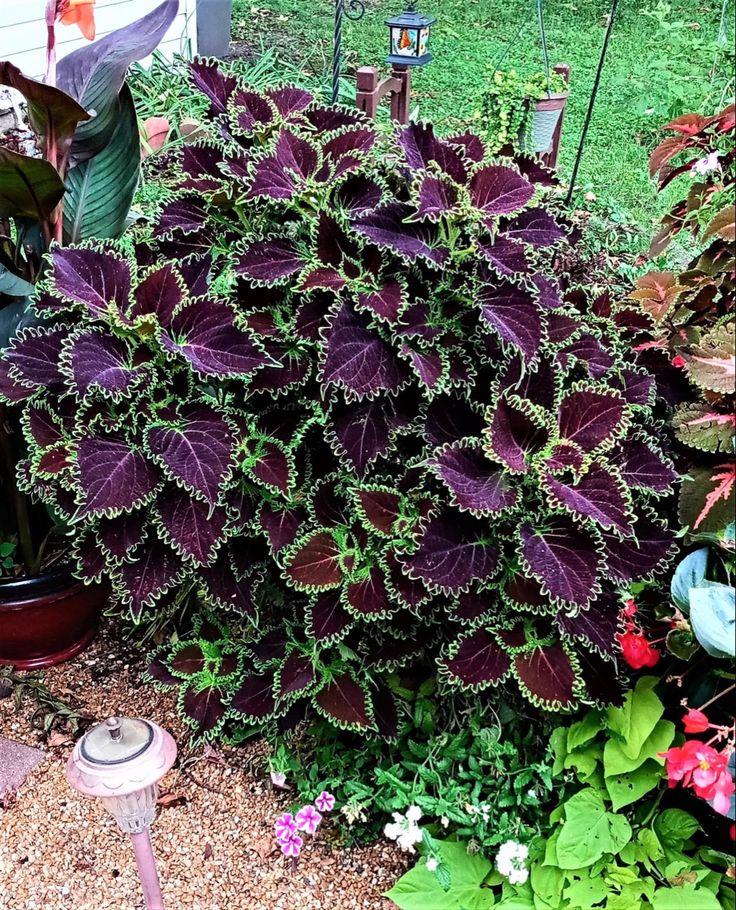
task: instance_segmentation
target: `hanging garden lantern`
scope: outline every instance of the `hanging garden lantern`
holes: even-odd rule
[[[176,744],[170,734],[152,722],[141,719],[112,717],[91,729],[76,745],[67,765],[67,778],[73,788],[85,795],[99,798],[123,831],[131,836],[146,904],[147,910],[163,910],[163,900],[152,848],[149,829],[154,817],[158,795],[158,783],[172,766],[177,754]]]
[[[429,49],[429,43],[431,27],[436,22],[435,18],[425,16],[416,10],[416,0],[410,0],[408,9],[404,13],[384,21],[389,28],[390,36],[390,50],[386,61],[395,66],[424,66],[432,59]]]

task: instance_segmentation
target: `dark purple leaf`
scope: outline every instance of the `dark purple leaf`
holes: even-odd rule
[[[308,123],[315,128],[316,134],[321,135],[365,123],[365,115],[355,109],[340,107],[320,105],[315,105],[305,113],[305,117]]]
[[[479,251],[488,261],[493,269],[500,275],[504,277],[512,277],[517,274],[529,273],[529,266],[523,246],[515,241],[507,238],[502,235],[498,235],[492,244],[478,243]]]
[[[51,254],[52,263],[49,276],[57,293],[71,303],[84,304],[94,318],[106,312],[112,303],[121,314],[127,309],[131,286],[130,263],[111,252],[66,247],[54,249]]]
[[[34,386],[49,389],[59,387],[64,381],[59,369],[59,362],[63,344],[70,334],[68,326],[58,325],[35,329],[24,329],[13,340],[9,348],[3,351],[3,365],[8,368],[9,379],[30,387]],[[10,387],[8,398],[13,398],[13,391]]]
[[[255,479],[267,486],[272,488],[285,495],[288,493],[293,481],[293,468],[289,457],[281,447],[272,441],[264,441],[259,446],[257,459],[248,465],[248,471]]]
[[[79,397],[84,398],[92,389],[107,392],[117,397],[131,390],[141,377],[140,372],[133,367],[131,361],[131,351],[123,340],[113,335],[91,330],[77,335],[68,348],[73,379]]]
[[[151,606],[158,597],[177,583],[182,571],[182,563],[171,549],[162,542],[155,539],[145,543],[130,555],[130,561],[124,561],[118,570],[123,599],[130,606],[133,617],[139,617],[144,609]]]
[[[514,605],[523,609],[529,607],[547,609],[549,605],[549,598],[542,592],[540,584],[536,579],[527,577],[518,572],[507,579],[504,585],[503,593]],[[541,612],[535,608],[534,612]]]
[[[151,271],[138,286],[134,293],[134,301],[127,314],[128,319],[133,322],[140,317],[153,315],[161,326],[169,327],[174,310],[184,301],[184,295],[179,277],[169,262],[162,267]]]
[[[362,687],[347,673],[343,673],[333,676],[333,679],[320,689],[315,698],[316,705],[328,719],[335,721],[340,725],[355,727],[367,727],[371,725],[369,697]]]
[[[473,175],[470,185],[470,192],[473,205],[487,217],[513,213],[524,207],[534,195],[534,186],[513,169],[499,165],[491,165],[482,168]]]
[[[368,466],[377,456],[386,452],[391,446],[391,423],[387,403],[379,398],[362,404],[346,404],[333,408],[331,427],[339,447],[339,453],[344,455],[351,463],[358,474],[363,474]]]
[[[550,343],[556,345],[561,344],[568,340],[580,327],[580,323],[576,320],[569,316],[561,313],[553,313],[548,316],[547,325],[547,335]]]
[[[333,322],[328,336],[326,360],[323,369],[323,378],[326,383],[343,386],[359,396],[372,395],[381,390],[396,392],[407,378],[406,367],[396,357],[391,347],[373,330],[369,329],[367,319],[351,310],[348,305],[344,305]]]
[[[362,616],[376,616],[385,615],[395,609],[390,602],[382,569],[375,566],[369,570],[364,578],[350,582],[347,586],[346,593],[347,606]]]
[[[61,441],[63,432],[60,422],[48,409],[39,405],[32,404],[26,407],[24,414],[30,434],[36,444],[42,448],[52,445]]]
[[[111,518],[101,518],[98,527],[98,535],[103,548],[115,559],[123,559],[144,540],[146,533],[147,516],[142,512],[128,512]]]
[[[146,668],[146,673],[156,683],[168,686],[178,686],[182,683],[180,679],[172,675],[169,670],[165,655],[169,651],[166,647],[164,654],[158,654],[149,662]]]
[[[151,424],[147,431],[147,442],[149,450],[172,479],[183,484],[188,490],[201,495],[212,505],[218,502],[231,469],[235,446],[235,436],[231,427],[222,415],[205,405],[190,405],[182,409],[181,416],[170,421]]]
[[[332,534],[326,531],[317,531],[295,545],[284,561],[284,573],[287,580],[300,590],[320,591],[338,586],[342,582],[341,554],[340,549]]]
[[[316,289],[324,289],[336,292],[342,289],[347,283],[346,278],[335,269],[330,267],[318,267],[302,277],[299,284],[299,290],[304,291]]]
[[[191,558],[198,564],[205,564],[212,561],[216,546],[223,540],[223,532],[226,522],[226,515],[223,509],[213,507],[176,488],[157,500],[157,509],[162,527],[170,543],[178,549],[183,555]]]
[[[181,163],[182,170],[190,179],[183,181],[182,188],[202,193],[218,191],[225,180],[220,167],[224,160],[222,152],[219,147],[207,145],[192,145],[186,144],[183,149]]]
[[[511,666],[511,660],[488,631],[480,628],[462,639],[454,657],[446,661],[445,665],[451,678],[460,682],[464,685],[479,689],[502,682],[507,676]]]
[[[326,142],[323,147],[323,153],[325,164],[317,178],[325,180],[329,179],[334,181],[353,171],[358,171],[363,167],[366,157],[371,151],[375,144],[377,136],[375,132],[369,128],[362,127],[344,132]]]
[[[249,194],[250,199],[262,196],[272,199],[291,199],[297,193],[297,187],[315,173],[319,164],[319,155],[317,150],[311,143],[284,128],[279,135],[274,155],[265,157],[255,164],[253,181]]]
[[[553,503],[578,516],[591,519],[605,529],[614,529],[624,536],[632,534],[631,514],[626,496],[613,474],[601,464],[594,462],[577,483],[564,482],[548,474],[545,481]]]
[[[442,244],[436,225],[426,222],[406,221],[416,213],[412,206],[402,202],[389,202],[353,221],[354,230],[379,247],[392,249],[401,256],[413,262],[420,256],[440,267],[447,259],[449,252]]]
[[[381,737],[391,740],[397,738],[399,727],[399,721],[395,698],[387,686],[380,685],[378,689],[372,693],[372,699],[376,726]]]
[[[622,478],[628,486],[639,489],[650,490],[657,493],[664,493],[672,490],[672,485],[678,480],[678,475],[672,466],[659,451],[654,450],[641,440],[636,438],[627,438],[614,450],[613,461],[619,468]]]
[[[391,536],[393,532],[394,525],[400,514],[401,498],[399,494],[389,490],[377,489],[363,489],[357,491],[356,495],[360,508],[369,524],[381,534]]]
[[[489,435],[490,449],[495,458],[503,463],[513,472],[524,473],[528,470],[527,457],[535,453],[546,443],[548,435],[546,431],[538,427],[525,412],[510,404],[502,398],[499,402],[490,419]]]
[[[553,245],[566,237],[565,233],[559,225],[548,213],[544,208],[532,208],[521,213],[512,220],[505,228],[505,233],[508,237],[534,247],[545,247]]]
[[[239,131],[244,135],[248,136],[272,123],[275,118],[276,110],[267,97],[256,91],[241,88],[234,93],[230,100],[230,107],[232,111],[232,115]]]
[[[421,579],[428,585],[445,593],[458,593],[466,588],[473,581],[485,581],[493,575],[498,565],[498,550],[491,542],[492,538],[487,523],[474,520],[467,516],[445,511],[428,522],[415,553],[403,560],[411,577]]]
[[[537,274],[532,277],[532,282],[535,286],[535,295],[538,303],[546,310],[551,310],[561,306],[563,302],[559,285],[556,280],[550,278],[542,274]]]
[[[178,198],[164,204],[153,229],[153,237],[158,238],[179,234],[185,235],[200,232],[208,220],[208,212],[198,196],[192,197]]]
[[[231,75],[227,75],[221,71],[217,63],[196,59],[189,66],[192,82],[195,88],[199,89],[211,102],[211,113],[218,114],[226,113],[231,98],[237,86],[237,79]]]
[[[171,670],[186,676],[191,676],[196,674],[204,669],[206,660],[204,653],[200,645],[195,643],[187,646],[181,650],[177,651],[171,659],[169,663]]]
[[[580,390],[569,393],[562,400],[559,407],[558,418],[559,431],[562,438],[577,445],[584,453],[590,453],[603,443],[610,441],[621,428],[625,412],[625,402],[618,393]]]
[[[386,555],[386,563],[388,567],[388,584],[392,592],[402,604],[411,609],[415,609],[431,599],[431,595],[425,586],[423,582],[411,579],[404,572],[394,553],[389,551]]]
[[[297,247],[291,240],[274,238],[270,240],[254,242],[235,260],[235,273],[270,286],[304,269],[305,263]]]
[[[381,186],[376,182],[362,175],[356,175],[350,177],[340,186],[335,195],[335,202],[347,211],[350,216],[355,218],[375,209],[380,204],[383,194]]]
[[[450,491],[452,505],[479,515],[496,515],[515,506],[517,496],[514,488],[510,486],[504,473],[487,458],[480,446],[458,445],[446,449],[437,457],[428,463]]]
[[[261,508],[259,516],[260,525],[268,536],[269,544],[272,553],[277,553],[285,547],[293,543],[297,536],[299,529],[307,517],[304,510],[297,507],[283,508],[274,503],[264,503]]]
[[[276,707],[274,693],[274,679],[271,673],[246,676],[234,694],[231,703],[231,708],[248,719],[257,721],[266,719],[274,713]]]
[[[586,368],[590,376],[595,379],[603,378],[614,363],[614,358],[593,335],[585,333],[567,345],[558,353],[557,357],[563,368],[567,368],[570,358],[574,357],[580,366]]]
[[[480,306],[481,319],[494,330],[504,342],[512,345],[522,352],[528,362],[536,358],[542,340],[544,327],[543,318],[535,299],[528,292],[516,285],[504,281],[495,286],[483,285],[475,296]]]
[[[279,674],[279,697],[281,698],[303,692],[315,681],[315,671],[311,658],[295,651],[288,656]]]
[[[418,210],[417,214],[419,218],[427,218],[433,222],[450,213],[457,204],[457,190],[455,186],[450,180],[427,174],[422,180],[419,192]]]
[[[192,721],[197,732],[202,735],[210,733],[217,728],[225,714],[226,708],[223,702],[221,690],[216,687],[206,686],[200,689],[190,688],[185,691],[182,703],[182,711],[185,717]]]
[[[481,139],[476,135],[470,132],[456,135],[447,138],[446,142],[454,146],[458,146],[462,149],[467,160],[477,163],[480,163],[485,158],[485,148]]]
[[[518,679],[527,692],[539,703],[547,709],[570,708],[576,704],[575,690],[576,674],[569,657],[559,642],[554,644],[536,648],[529,652],[514,655],[514,669]]]
[[[313,638],[318,642],[323,642],[341,634],[352,623],[352,618],[342,604],[340,590],[332,590],[319,594],[309,609],[309,618],[308,627]]]
[[[286,85],[288,86],[279,87],[268,89],[265,93],[275,105],[280,116],[284,119],[289,119],[292,114],[300,113],[308,107],[314,100],[314,96],[309,92],[296,86]]]
[[[369,292],[363,292],[358,295],[358,304],[361,308],[369,310],[379,318],[394,324],[398,319],[406,301],[404,289],[398,281],[388,280],[380,290]]]
[[[430,392],[437,391],[446,372],[447,363],[439,353],[428,349],[414,348],[405,344],[400,347],[400,352],[408,358],[422,385]]]
[[[452,143],[436,138],[432,124],[419,122],[410,124],[398,133],[398,142],[403,150],[408,166],[413,170],[426,170],[430,162],[435,162],[441,171],[459,184],[465,184],[467,180],[467,169],[463,155]]]
[[[93,437],[84,439],[80,442],[77,453],[77,462],[79,473],[79,482],[83,495],[84,503],[81,515],[91,515],[117,512],[131,509],[147,500],[158,485],[160,478],[159,470],[146,458],[145,454],[119,439]]]
[[[522,556],[526,569],[542,583],[543,591],[552,597],[563,602],[585,607],[593,598],[601,567],[601,559],[589,534],[582,532],[569,521],[563,518],[556,518],[549,521],[545,527],[536,528],[527,522],[521,525],[520,534]]]
[[[622,540],[611,534],[604,534],[604,549],[606,557],[607,574],[616,581],[623,583],[644,579],[662,570],[668,563],[674,551],[675,535],[664,525],[647,516],[643,516],[638,519],[634,527],[634,536]]]
[[[580,610],[574,615],[570,615],[561,610],[558,614],[556,620],[561,632],[576,639],[581,638],[603,653],[613,654],[615,646],[615,636],[618,629],[618,613],[619,607],[614,596],[599,598],[586,609]]]
[[[467,400],[454,395],[447,395],[436,399],[428,405],[425,427],[425,431],[430,442],[435,446],[441,446],[466,437],[477,437],[481,435],[484,427],[483,416],[473,409]]]
[[[225,548],[221,548],[213,565],[199,570],[199,576],[203,583],[208,602],[222,610],[233,609],[241,616],[254,617],[256,610],[253,595],[253,581],[248,578],[237,578]]]
[[[646,406],[650,404],[655,383],[654,377],[648,373],[629,368],[621,369],[620,377],[611,377],[610,381],[613,386],[621,390],[627,402],[633,405]]]
[[[169,352],[180,354],[189,362],[194,370],[204,376],[212,375],[245,377],[267,362],[267,358],[256,346],[249,334],[236,327],[232,310],[226,304],[206,299],[199,299],[180,310],[172,320],[170,329],[162,334],[162,343]]]
[[[3,353],[3,360],[0,361],[0,397],[11,403],[17,403],[25,400],[29,398],[33,395],[35,390],[29,387],[24,386],[11,377],[10,372],[9,351],[6,349]]]

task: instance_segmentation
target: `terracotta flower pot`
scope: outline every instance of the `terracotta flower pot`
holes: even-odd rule
[[[0,664],[13,664],[17,669],[26,670],[44,668],[71,659],[88,646],[96,634],[102,609],[107,597],[107,588],[103,585],[86,585],[74,578],[67,566],[40,575],[0,581]]]

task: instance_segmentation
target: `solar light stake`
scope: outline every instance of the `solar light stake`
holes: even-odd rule
[[[141,719],[112,717],[88,731],[77,744],[67,764],[67,778],[72,787],[85,795],[99,798],[123,831],[131,836],[147,910],[165,910],[150,837],[150,826],[154,818],[160,780],[173,765],[177,752],[176,745],[170,734],[152,722]]]

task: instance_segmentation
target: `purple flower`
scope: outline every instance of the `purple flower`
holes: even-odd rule
[[[286,774],[282,772],[276,772],[272,771],[270,774],[270,779],[274,787],[281,789],[285,789],[286,781]]]
[[[288,836],[289,837],[279,841],[282,853],[287,857],[298,858],[300,854],[303,844],[303,840],[300,836],[293,832]]]
[[[282,844],[287,841],[296,834],[297,826],[297,822],[291,813],[285,813],[276,820],[275,825],[275,832],[277,840]]]
[[[327,791],[322,791],[315,801],[316,807],[320,812],[325,813],[332,811],[334,809],[335,801],[335,797]]]
[[[295,820],[297,829],[312,835],[314,834],[322,819],[321,815],[313,805],[306,805],[297,814]]]

